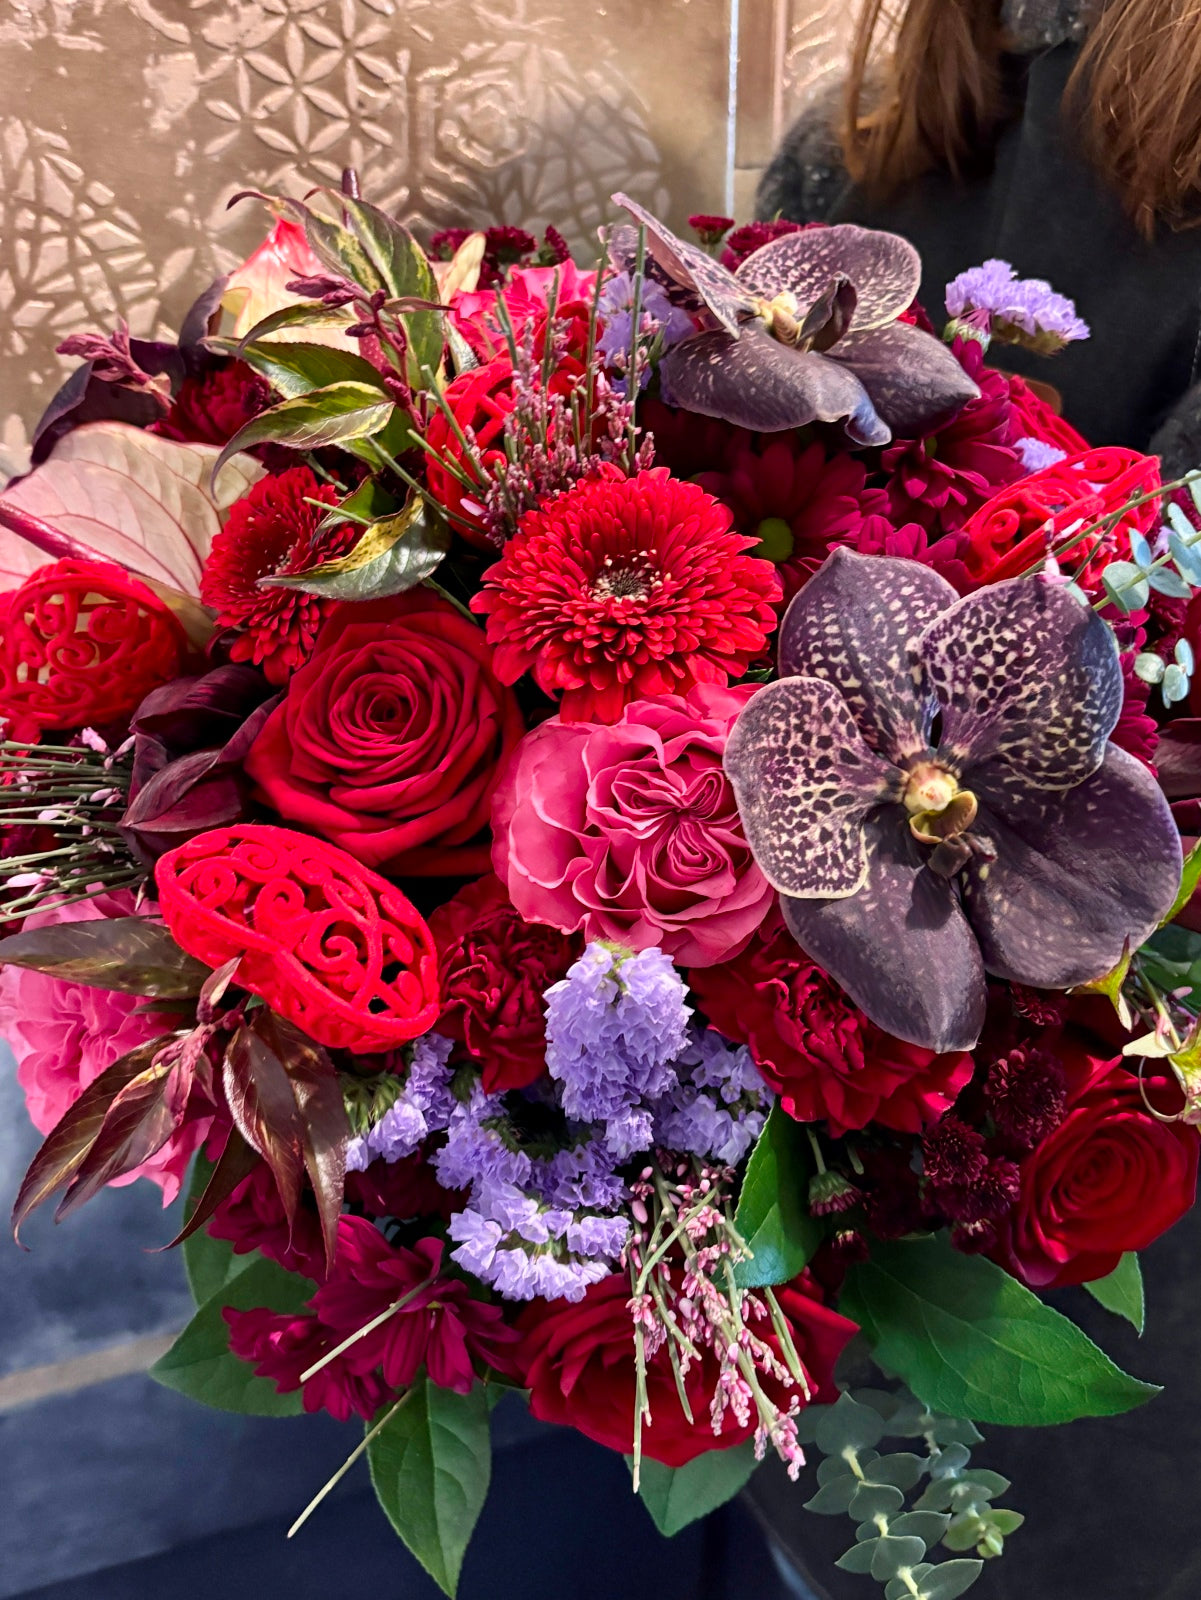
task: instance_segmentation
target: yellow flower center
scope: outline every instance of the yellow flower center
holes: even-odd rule
[[[904,806],[909,813],[909,828],[914,837],[921,842],[936,845],[960,835],[968,829],[975,819],[978,808],[976,797],[969,791],[961,790],[954,775],[932,762],[922,762],[909,773],[902,797]]]

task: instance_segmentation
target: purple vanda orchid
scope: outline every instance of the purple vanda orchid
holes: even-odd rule
[[[914,438],[980,394],[950,349],[925,331],[898,320],[915,299],[921,279],[921,259],[912,245],[897,235],[847,224],[803,230],[764,244],[731,273],[696,246],[678,238],[636,202],[619,193],[611,197],[647,229],[648,270],[674,301],[697,316],[697,331],[674,345],[660,363],[660,374],[674,404],[757,431],[782,431],[815,422],[840,423],[852,444],[878,447],[896,434]],[[631,271],[637,256],[637,230],[626,225],[609,230],[609,255],[618,271]]]
[[[1108,740],[1121,708],[1123,687],[1116,643],[1108,626],[1064,587],[1039,577],[1004,581],[961,599],[943,578],[915,561],[859,555],[840,547],[792,602],[780,630],[780,679],[759,691],[739,716],[724,756],[751,848],[766,877],[780,891],[786,922],[800,945],[880,1027],[909,1042],[940,1051],[971,1048],[984,1022],[987,974],[1034,987],[1062,990],[1100,978],[1149,936],[1170,908],[1181,878],[1181,845],[1167,801],[1147,768]]]

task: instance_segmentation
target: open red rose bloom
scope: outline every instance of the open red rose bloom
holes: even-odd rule
[[[170,1387],[238,1409],[364,1418],[374,1481],[395,1527],[450,1593],[487,1479],[488,1416],[500,1388],[633,1461],[635,1485],[667,1532],[736,1493],[769,1450],[797,1477],[810,1451],[824,1457],[810,1504],[857,1526],[845,1566],[922,1600],[960,1595],[1022,1517],[989,1503],[1002,1479],[969,1467],[967,1422],[1032,1426],[1128,1410],[1152,1391],[1108,1360],[1040,1291],[1081,1284],[1135,1322],[1142,1316],[1137,1255],[1194,1204],[1200,1145],[1200,821],[1201,489],[1136,449],[1083,439],[1036,388],[990,364],[993,341],[1049,351],[1089,332],[1063,297],[993,261],[948,285],[946,340],[905,240],[852,226],[748,225],[700,213],[694,244],[621,195],[601,263],[577,269],[556,229],[447,230],[425,251],[369,201],[316,192],[231,277],[204,341],[191,318],[177,348],[88,334],[89,378],[56,398],[31,471],[0,492],[0,1021],[43,1144],[19,1190],[14,1224],[54,1195],[64,1216],[105,1187],[143,1177],[191,1196],[179,1241],[208,1297],[154,1374]],[[464,1514],[423,1518],[419,1457]],[[869,1358],[880,1380],[847,1387]]]

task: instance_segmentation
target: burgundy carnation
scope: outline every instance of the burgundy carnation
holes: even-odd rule
[[[723,684],[737,676],[759,655],[773,626],[780,584],[772,565],[745,553],[756,541],[731,532],[729,513],[697,486],[671,478],[663,468],[624,479],[613,469],[602,478],[585,481],[526,515],[471,606],[487,616],[488,640],[496,646],[496,671],[509,684],[529,670],[546,693],[562,695],[560,710],[564,721],[616,722],[629,702],[656,695],[682,694],[698,683]]]
[[[736,446],[723,470],[701,472],[694,481],[731,510],[736,531],[758,541],[753,553],[776,564],[783,583],[783,602],[787,603],[824,560],[833,546],[848,543],[858,547],[858,536],[866,518],[883,516],[889,506],[886,491],[866,488],[867,469],[859,459],[844,451],[828,457],[821,443],[802,444],[796,433],[784,437],[768,436]]]
[[[342,604],[334,610],[318,638],[311,660],[294,675],[285,698],[272,714],[246,759],[246,770],[269,805],[285,817],[337,843],[363,864],[410,875],[471,874],[488,869],[489,845],[480,838],[488,823],[493,791],[524,727],[513,692],[498,681],[483,633],[446,600],[423,588],[378,601]]]
[[[514,908],[500,880],[490,874],[464,888],[430,916],[430,927],[438,950],[443,1007],[437,1027],[440,1032],[458,1040],[481,1068],[484,1089],[490,1094],[526,1087],[545,1072],[545,1015],[542,997],[547,988],[565,976],[569,967],[582,952],[584,941],[546,925],[525,922]]]
[[[872,1024],[821,969],[803,955],[775,909],[741,954],[723,964],[689,972],[689,984],[713,1026],[729,1038],[747,1045],[766,1080],[776,1089],[785,1112],[802,1122],[826,1119],[835,1135],[876,1122],[901,1131],[916,1132],[945,1113],[973,1073],[972,1056],[962,1052],[939,1054],[894,1038]]]
[[[229,648],[232,659],[258,664],[272,684],[281,684],[309,657],[320,625],[332,602],[290,588],[259,588],[260,578],[300,572],[351,549],[358,535],[354,524],[346,523],[324,535],[316,531],[324,513],[306,501],[315,499],[330,507],[340,498],[332,486],[320,484],[308,466],[299,466],[260,480],[230,511],[227,522],[213,542],[201,580],[201,600],[215,610],[221,627],[241,630]]]
[[[768,221],[753,221],[745,224],[730,233],[721,257],[721,264],[733,273],[752,254],[764,245],[788,234],[804,231],[810,227],[824,226],[819,223],[803,224],[782,218]]]

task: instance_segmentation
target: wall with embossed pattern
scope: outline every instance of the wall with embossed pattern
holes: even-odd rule
[[[261,231],[263,214],[250,202],[227,211],[229,197],[243,187],[302,191],[357,165],[366,195],[412,221],[419,230],[480,219],[559,227],[585,252],[618,184],[679,223],[695,209],[749,211],[757,174],[786,120],[838,70],[851,0],[0,0],[0,470],[20,466],[25,432],[64,372],[53,347],[66,333],[126,319],[137,335],[172,329],[197,289],[242,257]]]

